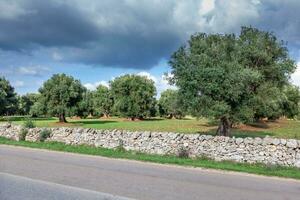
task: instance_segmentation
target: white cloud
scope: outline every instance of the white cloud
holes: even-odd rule
[[[13,83],[12,85],[17,88],[18,88],[22,87],[26,84],[22,81],[19,80],[14,82]]]
[[[300,86],[300,60],[297,64],[297,68],[294,74],[292,74],[291,79],[292,83],[298,86]]]
[[[53,52],[52,56],[53,60],[57,61],[61,61],[63,58],[61,54],[57,52]]]
[[[28,66],[18,67],[16,70],[16,72],[22,75],[38,76],[42,76],[46,73],[50,71],[50,69],[46,67],[41,66],[37,65],[39,66]]]
[[[83,85],[87,88],[87,89],[92,91],[96,90],[99,85],[103,85],[107,87],[109,87],[109,83],[106,81],[98,81],[100,82],[91,83],[87,83]]]
[[[154,81],[155,86],[157,90],[157,97],[159,98],[161,93],[166,90],[169,89],[176,89],[176,87],[169,84],[167,78],[172,75],[171,74],[158,76],[158,77],[152,75],[148,72],[143,71],[138,73],[137,74],[137,75],[144,76]]]
[[[0,2],[0,11],[1,9],[0,15],[0,19],[15,19],[22,16],[33,12],[34,11],[25,10],[25,9],[21,7],[23,6],[19,4],[19,2],[11,0],[3,0],[1,1]]]
[[[199,10],[199,14],[201,15],[206,14],[213,10],[215,6],[215,0],[204,0],[201,2],[201,6]]]
[[[148,77],[147,78],[152,80],[156,83],[158,81],[156,77],[147,72],[143,71],[142,72],[138,72],[137,75],[142,76]]]

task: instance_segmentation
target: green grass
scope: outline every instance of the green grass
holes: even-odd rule
[[[174,119],[167,119],[157,118],[140,121],[130,121],[120,118],[114,117],[107,119],[68,119],[68,124],[59,124],[57,118],[34,118],[33,121],[37,127],[45,127],[68,126],[101,129],[114,129],[134,131],[148,131],[167,132],[190,133],[197,133],[214,135],[216,131],[217,125],[216,123],[204,118],[200,119],[188,118],[182,120]],[[276,122],[258,123],[254,123],[243,127],[232,129],[232,135],[238,137],[264,137],[267,135],[282,138],[293,138],[300,139],[300,121],[296,120],[280,120]],[[14,123],[24,124],[25,118],[23,117],[13,117],[9,119]]]
[[[238,163],[227,161],[218,162],[205,158],[199,158],[195,159],[187,158],[179,158],[175,156],[168,156],[152,155],[130,151],[121,151],[110,149],[102,148],[98,148],[84,145],[76,146],[67,145],[62,143],[56,142],[37,142],[19,141],[15,141],[0,137],[0,144],[12,145],[19,146],[51,150],[67,152],[108,157],[113,158],[119,158],[128,159],[151,162],[165,164],[171,164],[184,166],[197,167],[207,168],[249,173],[270,176],[285,177],[287,178],[300,179],[300,169],[292,167],[270,166],[265,165],[261,164],[252,164]]]

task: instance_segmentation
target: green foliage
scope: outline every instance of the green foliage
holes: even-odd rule
[[[184,115],[183,109],[182,109],[180,104],[180,100],[178,96],[178,91],[176,90],[167,89],[167,90],[161,93],[161,96],[158,103],[160,116],[171,118],[175,117],[176,118],[182,118]]]
[[[232,123],[247,122],[252,121],[257,113],[257,97],[261,90],[268,90],[268,86],[276,87],[281,91],[288,82],[289,77],[294,71],[296,67],[295,63],[289,58],[287,49],[281,41],[280,43],[272,33],[264,32],[254,28],[248,27],[242,27],[241,33],[238,37],[231,34],[219,35],[221,34],[212,34],[208,35],[204,33],[196,34],[191,37],[187,46],[182,47],[172,55],[170,62],[173,76],[170,81],[178,86],[182,104],[186,110],[197,116],[202,116],[213,117],[221,120],[219,128],[225,132],[219,132],[219,134],[229,134],[229,128]],[[276,102],[276,99],[271,99],[272,103]]]
[[[272,86],[270,82],[269,84],[265,84],[260,86],[257,90],[257,94],[255,97],[255,119],[258,120],[262,118],[275,119],[279,118],[282,115],[281,104],[283,98],[283,94],[281,90],[277,87]]]
[[[8,124],[12,124],[13,120],[11,117],[4,117],[0,120],[2,121],[2,120],[7,122]]]
[[[106,116],[106,117],[110,116],[112,111],[113,105],[113,98],[109,89],[109,88],[103,85],[99,85],[97,88],[97,89],[94,94],[94,102],[93,107],[94,105],[95,114],[99,116]]]
[[[116,148],[115,147],[116,151],[121,152],[125,152],[126,150],[124,147],[124,143],[120,138],[119,143],[119,144]]]
[[[291,85],[287,85],[284,89],[283,91],[284,97],[282,105],[283,115],[289,118],[294,118],[300,114],[300,92],[298,87]]]
[[[189,158],[189,155],[190,153],[188,148],[182,146],[182,147],[179,148],[177,154],[178,157],[181,158]]]
[[[78,116],[86,118],[87,117],[90,115],[93,115],[95,113],[93,105],[94,95],[93,92],[87,90],[83,93],[83,97],[81,101],[78,103],[77,110],[76,109],[74,115],[78,115]]]
[[[33,117],[40,117],[45,115],[46,113],[46,105],[42,102],[40,100],[36,102],[31,106],[29,114]]]
[[[41,94],[40,103],[46,106],[46,110],[47,114],[57,116],[59,117],[60,122],[66,122],[65,115],[74,115],[78,109],[79,104],[83,98],[83,95],[86,90],[78,80],[74,80],[74,78],[70,76],[63,74],[55,74],[48,80],[47,80],[39,90]]]
[[[24,122],[24,127],[27,128],[35,128],[36,127],[35,124],[31,119],[27,118]]]
[[[18,96],[18,113],[21,115],[29,115],[30,113],[31,108],[34,104],[35,103],[37,102],[39,97],[38,96],[40,95],[32,93],[31,94],[21,95],[23,96]]]
[[[111,92],[114,102],[114,111],[119,115],[123,117],[128,117],[133,120],[136,118],[142,119],[151,115],[150,111],[153,106],[155,99],[154,97],[156,93],[156,89],[154,85],[154,82],[146,77],[142,76],[134,75],[125,75],[117,78],[110,82]]]
[[[149,114],[150,112],[149,116],[152,117],[157,117],[159,112],[159,110],[158,101],[155,99],[154,99],[151,106],[150,107]]]
[[[0,77],[0,115],[12,115],[16,113],[17,109],[17,99],[15,91],[14,93],[14,88],[10,85],[9,81],[7,81],[4,77]]]
[[[255,103],[256,111],[256,119],[265,118],[272,119],[274,120],[284,116],[288,118],[295,118],[299,114],[300,110],[299,104],[300,102],[300,95],[299,88],[293,85],[287,84],[282,89],[268,85],[263,86],[258,89],[258,93],[256,97],[256,105]]]
[[[39,134],[39,140],[40,142],[44,142],[47,138],[49,138],[51,134],[51,130],[47,129],[43,129]]]
[[[20,133],[19,136],[19,141],[25,141],[26,136],[28,133],[28,129],[26,128],[22,128]]]

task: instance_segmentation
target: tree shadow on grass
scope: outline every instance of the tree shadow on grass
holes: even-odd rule
[[[219,121],[215,120],[209,120],[209,121],[203,124],[201,124],[201,126],[210,127],[214,127],[219,125]]]
[[[24,121],[28,119],[32,120],[33,121],[45,121],[54,120],[57,118],[49,117],[38,117],[22,116],[5,116],[1,118],[0,117],[0,121]]]
[[[115,123],[119,121],[107,120],[78,120],[76,121],[70,121],[69,123],[74,124],[89,125],[98,124],[102,124]]]
[[[163,118],[147,118],[140,121],[167,121],[165,120],[169,121],[173,121],[172,120],[176,121],[177,120],[182,121],[180,120],[184,121],[193,120],[189,118],[165,118],[161,117]]]
[[[243,138],[248,137],[256,137],[263,138],[267,136],[274,136],[274,133],[262,131],[254,131],[246,130],[248,131],[243,130],[233,129],[232,132],[232,136]]]
[[[263,138],[267,136],[274,136],[274,133],[261,131],[249,131],[241,130],[234,128],[231,131],[231,137],[241,138],[252,137],[252,138],[256,137]],[[197,133],[205,135],[209,135],[216,136],[216,134],[217,128],[204,132],[205,131],[201,131],[197,132]]]
[[[162,121],[167,119],[161,118],[147,118],[139,121]],[[130,121],[129,119],[128,121]]]
[[[249,123],[246,125],[256,128],[258,128],[267,129],[271,127],[266,123],[256,122],[252,122],[254,123]]]

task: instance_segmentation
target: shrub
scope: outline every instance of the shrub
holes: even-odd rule
[[[4,122],[5,120],[10,126],[12,123],[13,119],[10,117],[3,117]]]
[[[122,141],[120,138],[119,143],[120,144],[116,147],[116,151],[123,152],[127,151],[126,150],[124,147],[123,139]]]
[[[189,149],[185,147],[180,147],[178,151],[178,152],[177,156],[180,158],[188,158],[189,156]]]
[[[19,141],[25,141],[26,136],[28,133],[28,129],[24,128],[22,128],[20,133],[19,136]]]
[[[27,128],[35,128],[36,127],[34,122],[30,119],[26,119],[24,123],[24,127]]]
[[[47,138],[49,138],[51,134],[51,130],[45,129],[44,129],[40,132],[39,136],[39,140],[40,142],[44,142]]]

